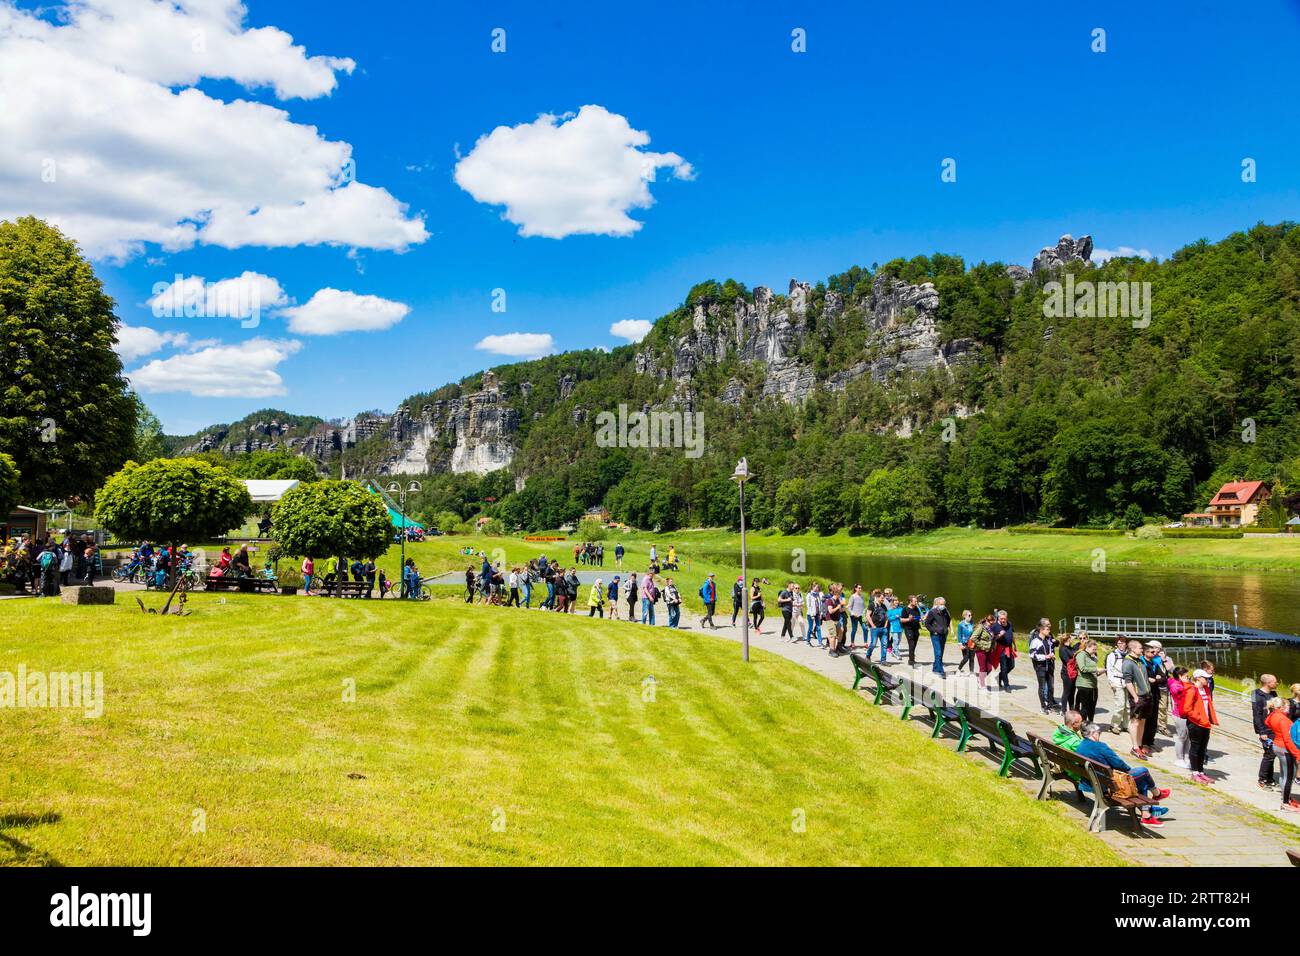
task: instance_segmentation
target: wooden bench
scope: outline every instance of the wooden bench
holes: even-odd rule
[[[365,581],[344,580],[340,582],[332,582],[327,585],[322,585],[320,593],[324,596],[337,597],[345,597],[360,598],[375,586]]]
[[[963,705],[947,702],[937,690],[925,688],[918,701],[927,709],[930,718],[933,723],[932,739],[940,737],[943,729],[949,722],[955,722],[959,724],[959,739],[966,734],[967,725]]]
[[[1079,781],[1086,781],[1091,790],[1093,805],[1088,824],[1090,830],[1104,831],[1106,811],[1110,809],[1128,810],[1135,828],[1139,826],[1138,811],[1156,803],[1141,795],[1126,797],[1117,796],[1111,768],[1107,765],[1061,747],[1038,735],[1030,734],[1030,739],[1038,754],[1043,780],[1038,796],[1040,800],[1047,800],[1053,781],[1068,780],[1080,797],[1086,794]]]
[[[866,653],[860,650],[850,651],[850,658],[855,671],[855,679],[851,689],[858,690],[864,678],[868,679],[874,684],[873,703],[879,705],[884,702],[886,694],[897,694],[902,696],[899,680],[872,661]],[[910,701],[901,701],[908,710],[911,705]]]
[[[998,771],[998,776],[1007,776],[1012,765],[1020,759],[1032,762],[1035,777],[1042,777],[1038,752],[1032,744],[1017,735],[1011,724],[1003,718],[985,713],[972,705],[962,704],[961,709],[964,718],[963,735],[958,747],[958,752],[963,752],[973,736],[979,736],[987,740],[994,757],[998,756],[998,748],[1002,749],[1001,762]]]

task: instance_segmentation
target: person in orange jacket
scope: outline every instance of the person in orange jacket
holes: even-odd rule
[[[1279,766],[1279,784],[1281,791],[1281,809],[1290,812],[1300,812],[1300,803],[1290,798],[1296,774],[1297,760],[1300,756],[1300,751],[1292,737],[1292,721],[1287,713],[1288,701],[1279,697],[1268,698],[1266,705],[1265,725],[1272,733],[1273,752],[1277,755]]]
[[[1189,747],[1189,757],[1192,781],[1210,785],[1211,780],[1204,772],[1204,764],[1210,736],[1211,728],[1219,723],[1209,687],[1210,676],[1203,668],[1193,672],[1193,683],[1185,691],[1182,709],[1188,723]]]

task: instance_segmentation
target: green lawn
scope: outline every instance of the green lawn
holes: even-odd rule
[[[1121,861],[1056,806],[1035,801],[984,763],[972,763],[822,677],[760,650],[746,668],[732,643],[700,635],[494,608],[467,608],[450,600],[408,604],[277,597],[196,595],[187,619],[144,617],[130,604],[97,609],[26,600],[1,603],[0,671],[103,671],[107,702],[99,720],[69,710],[0,709],[0,862],[36,864],[907,864],[1104,865]],[[643,680],[654,676],[654,701],[643,701]],[[355,681],[355,703],[342,700],[346,681]],[[807,816],[804,833],[792,826],[800,810]],[[193,832],[198,809],[205,815],[205,831]]]

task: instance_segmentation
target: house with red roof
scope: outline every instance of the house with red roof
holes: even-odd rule
[[[1206,511],[1190,513],[1183,516],[1186,524],[1216,527],[1238,527],[1253,524],[1256,520],[1260,506],[1269,498],[1270,490],[1264,481],[1237,481],[1224,484],[1210,502]]]

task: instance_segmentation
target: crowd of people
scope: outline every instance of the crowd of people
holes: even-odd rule
[[[76,585],[93,585],[97,577],[102,576],[102,560],[92,534],[66,530],[57,535],[49,533],[40,538],[27,533],[6,542],[0,550],[0,579],[9,582],[20,593],[27,592],[39,597],[59,595],[61,587]]]

